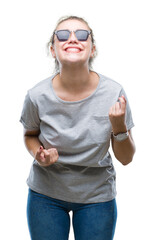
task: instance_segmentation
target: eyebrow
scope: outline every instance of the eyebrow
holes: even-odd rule
[[[89,31],[92,32],[88,29],[82,29],[80,28],[75,30],[63,29],[56,29],[55,32],[58,31],[65,31],[74,32],[80,30],[88,31],[89,33]]]

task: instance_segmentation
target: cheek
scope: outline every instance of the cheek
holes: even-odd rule
[[[85,46],[85,48],[87,49],[87,53],[88,52],[91,54],[93,47],[91,40],[90,42],[88,42]]]
[[[60,46],[59,46],[56,44],[55,43],[54,50],[55,58],[58,59],[59,59],[59,58],[61,54]]]
[[[87,53],[88,57],[91,57],[93,52],[92,44],[90,44],[87,48]]]

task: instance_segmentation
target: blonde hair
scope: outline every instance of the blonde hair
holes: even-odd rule
[[[53,44],[54,46],[54,38],[55,32],[59,24],[65,21],[70,20],[78,20],[85,23],[87,25],[91,32],[91,35],[90,33],[91,37],[92,45],[95,45],[95,41],[93,32],[88,23],[84,18],[76,16],[64,16],[59,19],[53,32],[48,43],[47,42],[47,46],[50,52],[50,48]],[[95,47],[95,51],[92,59],[91,57],[89,60],[89,68],[91,71],[92,67],[92,63],[94,59],[97,55],[97,51]],[[59,63],[57,59],[55,59],[55,72],[59,72]]]

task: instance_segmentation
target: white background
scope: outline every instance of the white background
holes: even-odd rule
[[[53,70],[53,60],[47,56],[46,44],[48,41],[59,17],[66,15],[77,15],[83,17],[88,21],[94,32],[98,50],[98,56],[94,63],[94,70],[99,72],[121,83],[126,91],[132,111],[135,126],[133,129],[133,134],[136,144],[137,150],[133,162],[127,166],[123,166],[115,159],[113,159],[117,174],[117,193],[118,217],[115,235],[115,240],[120,240],[155,239],[154,227],[155,203],[154,185],[155,157],[154,129],[155,119],[154,109],[155,101],[155,88],[153,85],[155,78],[155,12],[154,1],[133,0],[127,1],[126,0],[78,1],[63,0],[55,1],[46,0],[42,1],[36,0],[13,0],[15,1],[8,0],[1,2],[0,11],[0,42],[0,55],[1,67],[0,76],[1,86],[0,96],[1,116],[0,120],[1,136],[1,144],[0,205],[0,212],[1,224],[0,239],[6,240],[10,239],[23,240],[30,240],[27,226],[26,213],[27,189],[26,180],[28,176],[31,164],[33,159],[27,152],[23,142],[22,131],[22,126],[19,122],[20,116],[25,95],[28,89],[32,87],[38,82],[50,76]],[[74,240],[72,227],[71,226],[70,236],[70,240]]]

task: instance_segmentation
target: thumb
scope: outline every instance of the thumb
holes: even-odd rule
[[[126,107],[126,100],[124,96],[122,95],[123,96],[119,97],[121,109],[124,111],[125,111]]]
[[[39,148],[39,152],[40,154],[43,150],[44,149],[43,146],[40,146]]]
[[[45,158],[45,154],[43,150],[44,150],[43,146],[40,146],[39,149],[38,153],[40,157],[41,160],[43,161]]]

